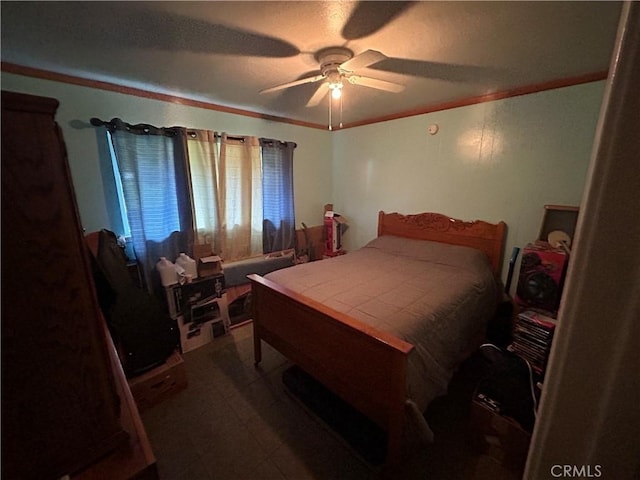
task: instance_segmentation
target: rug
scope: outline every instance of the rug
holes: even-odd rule
[[[327,426],[347,443],[363,460],[374,466],[379,466],[383,464],[385,459],[387,436],[383,429],[328,389],[298,366],[294,365],[283,372],[282,379],[285,386],[290,393]]]

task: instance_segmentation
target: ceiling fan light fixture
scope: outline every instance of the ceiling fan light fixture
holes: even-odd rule
[[[340,81],[336,82],[331,82],[329,83],[329,87],[331,91],[331,95],[333,99],[340,99],[342,95],[343,83]]]
[[[336,70],[332,70],[325,73],[327,77],[328,81],[328,85],[333,99],[337,99],[341,98],[343,86],[344,86],[342,81],[343,77],[337,69]]]

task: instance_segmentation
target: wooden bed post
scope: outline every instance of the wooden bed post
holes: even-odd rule
[[[258,331],[259,327],[259,317],[260,313],[258,311],[257,304],[258,303],[254,300],[252,302],[252,323],[253,331],[254,353],[254,366],[257,367],[262,360],[262,356],[261,339]],[[258,293],[252,286],[252,291],[251,296],[255,299]]]

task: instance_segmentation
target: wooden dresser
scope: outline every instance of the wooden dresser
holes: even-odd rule
[[[58,100],[2,91],[2,220],[2,479],[56,479],[66,475],[95,478],[157,478],[154,458],[99,310],[62,136],[54,117],[58,106]]]

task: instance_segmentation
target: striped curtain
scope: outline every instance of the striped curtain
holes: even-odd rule
[[[263,252],[266,253],[294,248],[295,244],[295,217],[293,187],[293,154],[296,144],[292,142],[284,142],[271,139],[261,138],[260,143],[262,150],[262,165],[263,187],[262,191],[263,201]]]
[[[162,255],[172,260],[182,252],[192,254],[193,221],[187,161],[186,132],[183,128],[158,128],[146,125],[133,126],[114,119],[110,124],[111,139],[120,175],[126,207],[126,214],[130,229],[134,252],[143,272],[147,288],[152,292],[160,286],[160,280],[154,266]]]

